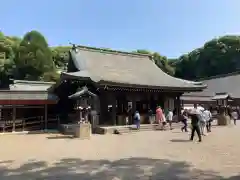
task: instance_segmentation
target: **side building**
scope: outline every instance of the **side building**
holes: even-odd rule
[[[240,104],[240,72],[235,72],[233,73],[210,77],[201,81],[208,86],[208,87],[201,92],[197,92],[185,93],[181,97],[181,103],[185,106],[189,106],[194,104],[194,103],[214,106],[232,104],[230,105],[239,106]]]
[[[57,127],[58,121],[56,114],[56,105],[58,101],[58,97],[54,94],[49,92],[49,88],[51,88],[54,82],[23,81],[19,80],[14,80],[8,87],[0,90],[0,132],[4,132],[36,130],[42,130]]]

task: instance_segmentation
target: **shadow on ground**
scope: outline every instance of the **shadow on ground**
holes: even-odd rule
[[[69,135],[59,135],[55,136],[51,136],[46,138],[51,140],[52,138],[52,140],[59,139],[74,139],[74,137]]]
[[[172,139],[169,141],[174,142],[192,142],[188,139]]]
[[[30,161],[17,168],[11,168],[11,164],[15,161],[6,161],[0,162],[0,179],[3,180],[53,180],[59,179],[60,180],[110,180],[114,179],[119,180],[139,180],[143,179],[150,180],[188,180],[192,179],[211,180],[219,180],[224,179],[215,172],[209,171],[204,171],[196,169],[192,169],[190,164],[183,162],[175,162],[167,160],[159,159],[137,158],[131,158],[127,159],[123,159],[115,161],[101,160],[86,160],[86,161],[79,159],[62,159],[51,166],[47,166],[46,162],[42,161]],[[228,178],[228,180],[236,180],[240,178],[240,176]]]

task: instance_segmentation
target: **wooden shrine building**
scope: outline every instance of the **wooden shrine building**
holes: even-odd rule
[[[156,106],[159,105],[165,109],[171,108],[179,112],[180,104],[180,96],[186,92],[193,92],[202,91],[206,86],[200,82],[194,82],[176,78],[164,73],[154,62],[151,56],[147,55],[110,50],[81,46],[74,47],[69,52],[70,57],[68,65],[68,71],[61,74],[61,82],[55,85],[55,92],[60,99],[58,105],[60,109],[62,121],[69,121],[69,114],[73,113],[76,102],[68,98],[71,95],[83,87],[87,87],[90,92],[96,94],[96,97],[92,98],[89,102],[93,110],[95,109],[100,118],[98,123],[101,125],[122,125],[126,124],[125,120],[127,116],[131,116],[135,110],[139,110],[143,123],[149,107],[155,113]],[[132,123],[131,118],[129,123]]]
[[[236,106],[240,106],[240,72],[235,72],[233,73],[227,74],[210,77],[206,79],[203,79],[202,82],[207,85],[207,88],[202,91],[203,92],[198,92],[184,93],[181,97],[181,102],[186,105],[189,104],[194,104],[194,103],[206,105],[210,105],[214,106],[228,104]],[[228,101],[229,102],[224,102],[224,101]]]

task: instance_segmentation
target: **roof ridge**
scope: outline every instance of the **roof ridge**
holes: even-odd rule
[[[232,76],[239,75],[240,74],[240,70],[234,72],[223,74],[221,74],[217,75],[204,78],[197,79],[199,80],[197,81],[201,81],[215,79],[222,78]]]
[[[96,51],[102,53],[100,52],[104,53],[117,54],[125,55],[134,56],[147,57],[151,58],[152,56],[153,55],[145,54],[138,53],[132,52],[122,51],[118,50],[114,50],[106,48],[100,48],[88,46],[78,45],[75,47],[81,49],[85,50]]]

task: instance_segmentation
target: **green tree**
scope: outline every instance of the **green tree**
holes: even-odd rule
[[[174,75],[174,68],[169,65],[167,57],[163,56],[162,57],[159,53],[155,52],[153,53],[147,50],[137,50],[133,52],[143,54],[147,54],[151,56],[152,56],[153,59],[156,65],[166,73],[170,75]]]
[[[8,38],[7,39],[1,31],[0,33],[0,76],[2,83],[7,83],[9,77],[13,76],[14,71],[15,67],[14,61],[15,55],[15,54],[12,47],[12,43]]]
[[[239,70],[240,66],[240,36],[224,36],[222,37],[213,39],[207,42],[200,48],[196,49],[189,53],[183,56],[179,57],[175,63],[176,71],[175,76],[186,79],[191,79],[189,80],[195,79],[204,78],[217,75],[229,73]]]
[[[48,46],[47,42],[44,37],[43,35],[36,31],[32,31],[27,33],[26,33],[19,45],[17,49],[15,61],[17,66],[18,72],[18,78],[21,79],[35,80],[39,80],[45,72],[55,71],[54,63],[53,62],[51,49]]]
[[[69,46],[59,46],[52,48],[53,60],[57,69],[64,70],[62,71],[66,70],[68,61],[69,59],[69,50],[72,48]]]
[[[41,80],[47,81],[50,82],[55,82],[53,81],[57,82],[60,78],[60,74],[54,71],[52,72],[48,72],[44,73]]]

